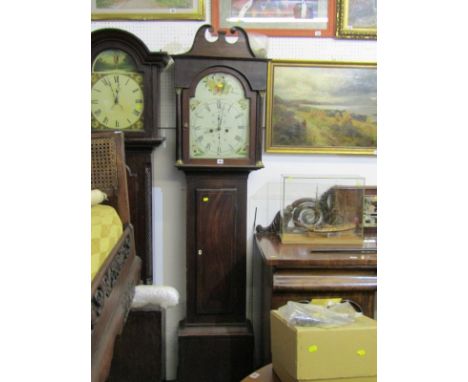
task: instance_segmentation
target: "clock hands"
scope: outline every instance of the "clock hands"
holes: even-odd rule
[[[221,153],[221,134],[222,134],[221,130],[222,130],[224,107],[220,101],[217,102],[218,114],[218,124],[217,128],[218,134],[218,142],[217,155],[220,155]]]
[[[217,122],[217,127],[218,135],[221,129],[222,123],[222,113],[221,102],[219,101],[217,101],[217,110],[218,108],[217,118],[218,124]]]
[[[115,99],[116,97],[115,92],[110,82],[111,81],[104,81],[104,84],[108,86],[111,90],[112,94],[112,96],[114,99],[114,105],[115,103]]]
[[[115,90],[115,94],[113,91],[114,101],[114,105],[111,107],[114,107],[116,105],[120,106],[121,109],[123,109],[123,107],[119,102],[119,94],[121,89],[120,84],[121,83],[117,81],[117,86]]]
[[[220,138],[221,122],[221,118],[219,113],[218,111],[217,118],[217,123],[216,130],[215,130],[217,134],[218,142],[217,153],[219,156],[220,150]],[[210,129],[210,132],[213,132],[213,129]],[[218,107],[219,109],[219,105],[218,103]]]
[[[117,89],[116,87],[116,90],[114,98],[114,103],[115,105],[119,105],[119,97],[120,85]]]

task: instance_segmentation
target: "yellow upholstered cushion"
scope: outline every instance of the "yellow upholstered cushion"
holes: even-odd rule
[[[92,280],[121,236],[123,231],[122,223],[116,211],[113,207],[105,205],[96,205],[91,208],[91,278]]]

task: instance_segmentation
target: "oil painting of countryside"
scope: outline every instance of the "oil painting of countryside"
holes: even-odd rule
[[[297,66],[274,66],[273,97],[271,107],[271,143],[273,147],[314,148],[376,148],[377,142],[377,79],[375,67],[331,67]]]

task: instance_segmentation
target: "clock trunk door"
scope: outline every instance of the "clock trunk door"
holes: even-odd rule
[[[198,189],[196,195],[197,199],[196,230],[197,254],[197,280],[196,305],[197,315],[223,315],[232,313],[232,307],[235,301],[235,288],[231,274],[235,265],[237,233],[236,229],[237,201],[236,189]]]

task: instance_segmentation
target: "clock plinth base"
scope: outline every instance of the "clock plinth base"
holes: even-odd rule
[[[179,326],[179,351],[178,382],[231,382],[237,382],[253,371],[254,336],[250,320],[242,324],[222,324],[200,325],[188,324],[183,320]]]

